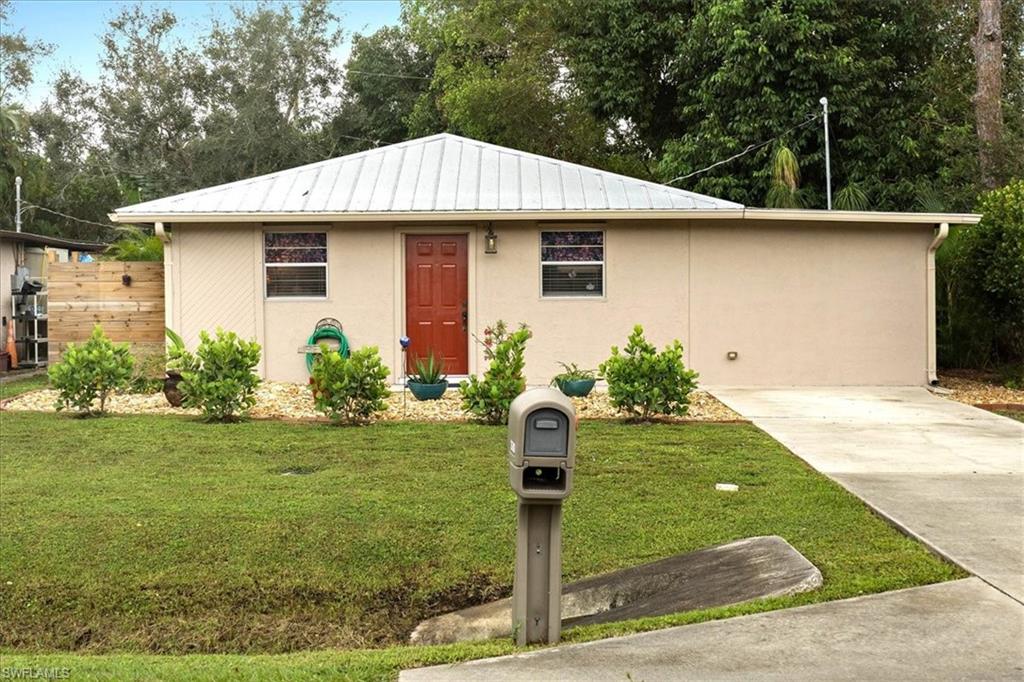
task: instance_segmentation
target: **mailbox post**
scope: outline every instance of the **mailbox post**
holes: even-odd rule
[[[573,403],[555,388],[532,389],[519,395],[510,405],[508,455],[510,485],[518,496],[517,545],[512,610],[512,624],[518,645],[543,642],[554,643],[559,640],[561,627],[561,545],[562,501],[571,493],[575,455],[576,420]]]

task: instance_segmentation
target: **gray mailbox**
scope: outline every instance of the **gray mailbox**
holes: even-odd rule
[[[517,547],[512,609],[513,629],[519,645],[540,642],[556,643],[560,637],[561,559],[561,502],[571,493],[575,460],[576,418],[573,403],[555,388],[531,389],[519,395],[510,406],[508,436],[509,483],[518,496]]]
[[[508,454],[510,484],[521,500],[556,501],[566,498],[572,490],[572,474],[575,463],[575,410],[570,400],[558,390],[545,388],[529,390],[519,395],[510,406]]]

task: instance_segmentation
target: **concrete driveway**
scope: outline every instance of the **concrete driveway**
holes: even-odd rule
[[[792,450],[814,468],[830,476],[910,534],[1020,602],[1024,602],[1024,424],[931,394],[925,388],[727,388],[711,389],[714,395]]]

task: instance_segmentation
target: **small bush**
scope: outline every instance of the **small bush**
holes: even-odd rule
[[[157,393],[162,389],[167,359],[163,352],[149,352],[142,355],[138,355],[127,387],[130,393],[147,394]]]
[[[683,346],[676,339],[660,353],[645,339],[642,326],[636,325],[623,352],[613,345],[611,358],[600,365],[600,371],[608,382],[608,393],[611,404],[626,414],[629,421],[645,421],[656,415],[684,415],[688,409],[689,395],[696,387],[698,374],[686,368],[683,362]]]
[[[460,386],[463,409],[484,423],[498,425],[507,423],[509,409],[512,401],[525,390],[526,382],[523,373],[525,362],[524,358],[526,342],[533,335],[524,323],[517,331],[509,332],[505,323],[500,320],[493,327],[486,328],[483,343],[485,357],[490,364],[482,379],[472,376]]]
[[[166,360],[164,371],[170,375],[181,375],[186,372],[198,370],[198,361],[196,357],[188,351],[181,336],[169,328],[165,328],[165,335],[169,341],[166,353]]]
[[[1005,365],[1024,365],[1024,272],[1024,180],[1016,180],[1003,187],[980,195],[975,210],[984,216],[978,225],[955,229],[937,255],[937,290],[943,294],[938,302],[938,340],[939,362],[941,366],[989,368]]]
[[[377,347],[367,347],[354,351],[346,358],[336,351],[331,350],[325,345],[321,345],[321,355],[313,364],[311,388],[317,410],[325,414],[335,423],[365,424],[377,413],[386,409],[386,399],[390,392],[387,381],[389,371],[382,363]]]
[[[105,413],[105,403],[111,392],[127,385],[131,377],[134,363],[127,344],[115,344],[108,339],[100,326],[96,324],[88,341],[83,344],[69,344],[60,363],[50,368],[48,372],[51,383],[59,393],[56,409],[74,408],[82,415],[99,415]],[[95,400],[99,401],[98,409],[93,408]]]
[[[184,398],[183,407],[199,408],[208,421],[233,421],[255,404],[255,390],[261,381],[254,371],[259,362],[261,349],[259,344],[242,340],[233,332],[226,332],[218,328],[214,338],[204,331],[200,332],[200,343],[191,368],[182,372],[181,392]]]

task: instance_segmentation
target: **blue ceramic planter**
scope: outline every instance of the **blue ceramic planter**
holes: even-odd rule
[[[557,385],[560,391],[567,396],[572,397],[586,397],[591,392],[595,385],[597,379],[582,379],[580,380],[565,380],[557,381]]]
[[[407,385],[413,395],[419,400],[433,400],[438,399],[444,394],[448,387],[448,381],[444,380],[442,383],[432,384],[425,384],[408,381]]]

